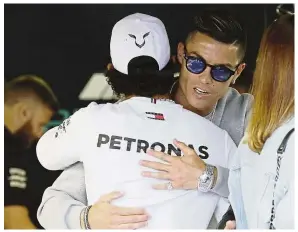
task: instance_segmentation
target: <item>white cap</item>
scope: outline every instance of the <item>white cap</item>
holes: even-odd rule
[[[168,36],[163,22],[157,18],[149,15],[139,13],[135,13],[124,18],[117,22],[113,28],[110,43],[110,53],[113,65],[115,69],[124,74],[128,74],[128,63],[134,58],[140,56],[149,56],[155,59],[159,66],[159,70],[163,69],[166,66],[170,59],[170,48]]]

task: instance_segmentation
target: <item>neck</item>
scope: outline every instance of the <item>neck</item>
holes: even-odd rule
[[[158,99],[170,99],[170,95],[168,94],[164,95],[155,95],[151,98]],[[141,97],[143,96],[131,95],[127,95],[129,96],[125,96],[125,100],[129,99],[133,97]]]
[[[215,106],[216,105],[213,105],[210,107],[203,109],[198,109],[189,104],[189,103],[179,84],[177,85],[179,85],[176,91],[173,96],[174,101],[179,104],[183,106],[186,109],[192,112],[204,117],[211,113]]]
[[[168,94],[164,95],[155,95],[151,98],[158,99],[169,99],[170,101],[170,95]]]

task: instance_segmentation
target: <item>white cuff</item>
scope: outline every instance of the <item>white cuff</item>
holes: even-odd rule
[[[68,212],[66,214],[65,218],[65,222],[67,226],[68,229],[81,229],[80,221],[80,217],[81,211],[87,206],[74,205],[70,207],[69,206]]]

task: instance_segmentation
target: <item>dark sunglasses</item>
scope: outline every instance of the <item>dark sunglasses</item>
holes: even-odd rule
[[[212,78],[216,81],[220,82],[224,82],[228,81],[231,76],[234,75],[239,65],[238,64],[235,71],[234,71],[230,69],[223,65],[211,65],[206,63],[205,59],[199,56],[188,56],[186,55],[187,51],[185,49],[184,57],[186,61],[186,67],[188,71],[195,74],[199,74],[201,73],[209,66],[211,69],[210,73]]]

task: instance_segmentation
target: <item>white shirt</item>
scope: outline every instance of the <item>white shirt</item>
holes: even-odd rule
[[[193,190],[160,191],[152,189],[153,184],[163,181],[142,177],[141,172],[147,169],[139,165],[139,161],[143,159],[157,161],[145,153],[147,148],[153,148],[174,155],[179,153],[172,143],[175,138],[193,147],[201,158],[207,163],[228,168],[229,162],[234,154],[236,147],[234,143],[227,133],[207,120],[185,109],[181,106],[172,102],[140,97],[135,97],[116,104],[109,104],[99,105],[93,103],[77,112],[68,120],[64,121],[60,127],[49,130],[40,140],[37,146],[37,154],[40,162],[46,168],[55,170],[64,168],[80,160],[84,164],[86,189],[89,204],[93,204],[102,195],[116,190],[125,192],[124,197],[112,203],[119,206],[136,207],[144,207],[151,216],[148,225],[149,229],[206,229],[214,213],[218,221],[227,209],[229,204],[213,192],[203,193]]]
[[[275,179],[277,167],[277,150],[285,136],[294,126],[294,117],[273,132],[273,134],[266,141],[260,154],[255,153],[249,148],[247,143],[243,143],[244,138],[241,142],[236,152],[234,161],[232,161],[230,176],[229,178],[230,200],[236,216],[237,228],[242,229],[248,228],[251,229],[269,229],[269,225],[271,213]],[[292,134],[288,141],[287,146],[282,158],[279,173],[279,177],[275,191],[275,209],[276,213],[275,217],[274,224],[277,229],[294,229],[295,222],[294,219],[294,182],[295,178],[294,149],[294,134]]]

